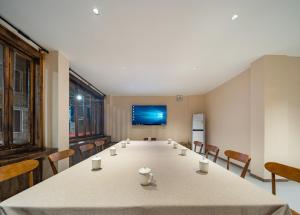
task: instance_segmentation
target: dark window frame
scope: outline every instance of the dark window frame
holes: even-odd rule
[[[43,148],[43,125],[44,127],[43,118],[43,94],[43,69],[44,53],[34,48],[15,34],[0,24],[0,43],[3,48],[3,79],[4,85],[2,90],[4,98],[2,109],[3,115],[2,121],[3,145],[0,145],[1,155],[10,154],[17,148]],[[18,71],[14,64],[16,55],[29,60],[28,71],[25,81],[24,79],[25,71],[20,71],[20,83],[19,90],[15,93],[20,93],[27,92],[28,100],[28,107],[26,121],[26,126],[28,130],[28,141],[20,144],[15,144],[13,138],[14,138],[14,134],[19,132],[13,130],[13,113],[15,109],[14,106],[14,92],[15,84],[14,79],[15,71]],[[23,125],[22,118],[24,110],[21,110],[20,128],[20,132],[22,132]],[[39,105],[40,111],[36,111],[36,105]],[[38,127],[36,122],[39,122]]]

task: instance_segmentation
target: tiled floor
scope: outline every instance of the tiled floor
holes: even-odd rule
[[[290,182],[276,182],[277,195],[283,200],[287,202],[291,208],[298,212],[300,212],[300,183],[294,182],[288,181]],[[247,174],[246,176],[246,180],[266,190],[266,191],[271,193],[271,182],[263,182]],[[238,167],[233,165],[230,166],[230,171],[231,171],[236,174],[240,175],[242,170]],[[218,164],[223,167],[226,168],[226,162],[218,158],[217,163]]]

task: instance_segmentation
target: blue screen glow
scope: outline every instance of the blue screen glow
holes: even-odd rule
[[[133,105],[132,108],[132,125],[166,125],[167,121],[167,107],[164,105]]]

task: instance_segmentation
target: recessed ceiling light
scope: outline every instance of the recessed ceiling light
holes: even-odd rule
[[[99,15],[100,14],[99,9],[95,7],[96,8],[92,8],[94,9],[92,10],[95,15]]]
[[[238,18],[238,15],[236,14],[234,14],[231,19],[234,20]]]

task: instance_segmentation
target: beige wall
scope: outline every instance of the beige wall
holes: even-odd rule
[[[203,96],[185,96],[182,102],[177,102],[175,96],[108,96],[105,101],[106,107],[106,130],[107,134],[111,135],[114,142],[129,137],[132,139],[142,139],[149,136],[158,138],[159,139],[163,139],[172,138],[178,141],[191,141],[192,113],[199,113],[204,111],[204,103]],[[131,126],[131,104],[152,104],[154,105],[163,104],[167,105],[168,111],[167,126]]]
[[[207,142],[216,145],[220,147],[222,157],[224,149],[233,149],[251,155],[252,159],[250,168],[252,173],[265,179],[270,178],[270,174],[264,169],[264,163],[270,161],[275,161],[298,167],[300,167],[300,158],[299,154],[300,148],[300,57],[276,56],[265,56],[252,63],[249,69],[238,76],[232,79],[215,89],[205,95],[205,110],[207,118]]]
[[[53,148],[57,148],[61,150],[69,148],[69,62],[67,58],[61,53],[57,51],[52,51],[46,55],[45,62],[45,112],[45,147]],[[69,165],[68,159],[64,159],[66,160],[59,162],[58,170],[60,171],[66,169]],[[50,174],[53,174],[50,172],[44,174],[46,178]],[[49,170],[49,168],[44,168],[45,170]]]
[[[250,99],[251,107],[250,113],[251,117],[251,124],[250,128],[251,140],[251,150],[250,154],[252,159],[251,162],[251,172],[258,176],[264,177],[264,168],[263,168],[265,161],[264,153],[265,151],[264,139],[265,135],[264,112],[265,112],[264,107],[264,102],[265,98],[264,93],[264,79],[265,81],[264,72],[264,63],[263,58],[257,60],[251,64],[251,95]]]
[[[205,95],[206,129],[207,127],[207,143],[215,145],[219,147],[220,151],[219,155],[225,159],[224,150],[229,149],[237,150],[245,153],[250,154],[250,70],[248,70],[206,94]]]
[[[273,160],[295,166],[300,167],[300,158],[299,154],[300,150],[300,57],[274,56],[268,56],[264,58],[265,68],[265,146],[265,160],[268,161]]]

